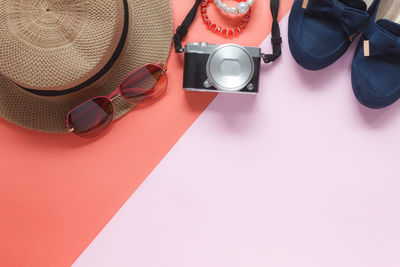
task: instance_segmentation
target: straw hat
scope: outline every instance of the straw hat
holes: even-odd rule
[[[169,0],[0,0],[0,117],[23,127],[43,132],[66,133],[65,120],[69,111],[87,99],[101,95],[107,95],[116,89],[123,78],[133,70],[147,63],[166,62],[170,49],[173,30],[171,6]],[[117,119],[134,107],[121,98],[114,101]]]

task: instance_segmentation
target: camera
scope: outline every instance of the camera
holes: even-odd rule
[[[261,49],[257,47],[246,47],[235,44],[225,44],[223,45],[209,44],[205,42],[199,43],[187,43],[184,50],[184,70],[183,89],[190,91],[223,92],[233,93],[254,94],[258,93],[259,80],[261,57]]]

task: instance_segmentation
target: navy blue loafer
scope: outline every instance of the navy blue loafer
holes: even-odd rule
[[[394,0],[391,7],[385,7],[386,13],[380,10],[377,14],[382,14],[382,18],[377,20],[371,19],[368,23],[358,45],[352,67],[352,81],[354,94],[360,103],[370,108],[378,109],[386,107],[397,101],[400,97],[400,5],[400,1]],[[385,1],[386,0],[382,0],[382,7]]]
[[[288,33],[290,49],[293,56],[297,63],[303,67],[310,70],[319,70],[327,67],[332,64],[344,54],[355,37],[362,32],[370,17],[376,16],[376,11],[380,0],[299,0],[295,0],[289,18],[289,29]],[[371,2],[368,8],[367,1]]]

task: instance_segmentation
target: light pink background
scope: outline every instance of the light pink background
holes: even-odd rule
[[[106,227],[75,263],[75,267],[87,266],[194,267],[266,267],[400,267],[400,177],[399,173],[400,145],[400,105],[396,104],[385,110],[368,110],[357,103],[351,90],[350,69],[354,47],[335,65],[323,71],[307,72],[295,64],[285,43],[283,57],[277,62],[262,68],[261,93],[258,97],[220,94]],[[281,24],[283,34],[287,32],[287,17]],[[263,43],[263,50],[269,50],[269,40]]]

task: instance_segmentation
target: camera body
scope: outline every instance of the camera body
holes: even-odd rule
[[[246,47],[234,44],[225,44],[223,45],[209,44],[205,42],[199,43],[190,43],[186,44],[184,52],[184,70],[183,89],[190,91],[221,92],[233,93],[252,94],[258,93],[261,57],[261,49],[258,47]]]

